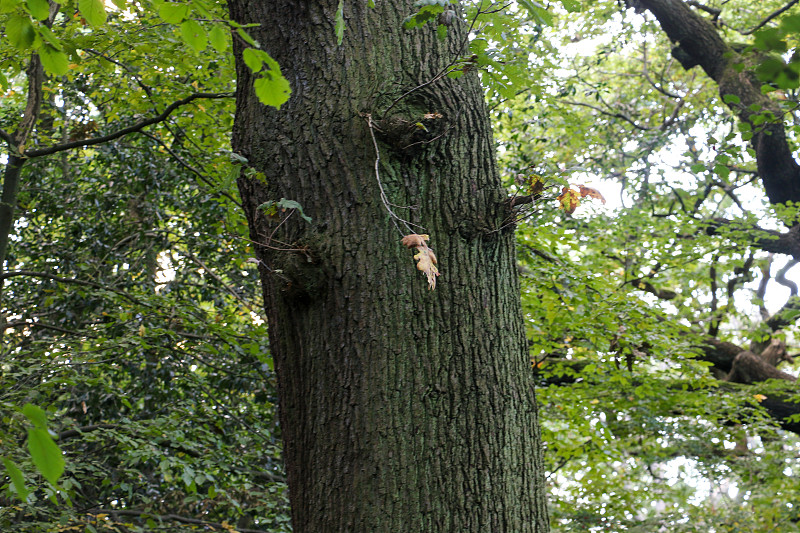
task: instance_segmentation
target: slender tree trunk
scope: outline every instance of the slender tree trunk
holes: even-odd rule
[[[345,39],[338,47],[334,30],[337,0],[229,1],[234,21],[262,24],[250,32],[280,64],[294,92],[281,110],[263,107],[254,96],[252,76],[240,60],[241,42],[237,42],[238,94],[233,146],[251,165],[239,183],[261,269],[272,351],[279,379],[280,417],[295,532],[545,532],[548,526],[536,406],[521,313],[509,208],[495,167],[493,142],[481,88],[474,73],[425,85],[391,106],[400,95],[427,82],[464,51],[466,27],[457,22],[443,41],[436,38],[434,25],[418,30],[403,30],[402,19],[412,12],[412,0],[382,0],[371,10],[363,0],[344,1]],[[400,241],[402,235],[381,199],[382,186],[390,203],[414,208],[389,207],[399,216],[424,227],[437,254],[442,274],[433,292]],[[271,214],[260,205],[283,198],[300,202],[311,223],[290,209]],[[375,120],[381,185],[376,174],[376,154],[368,120]]]

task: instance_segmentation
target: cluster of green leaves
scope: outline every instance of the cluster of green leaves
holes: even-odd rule
[[[0,451],[5,469],[0,500],[0,529],[20,531],[147,531],[205,527],[284,531],[289,527],[275,408],[275,382],[259,300],[258,277],[234,185],[241,163],[231,158],[228,134],[232,126],[234,73],[230,51],[231,35],[248,43],[248,56],[261,60],[261,76],[285,85],[278,92],[267,82],[265,102],[279,107],[289,92],[279,71],[241,28],[227,20],[223,5],[217,2],[108,4],[84,1],[61,4],[46,16],[39,2],[2,2],[0,22],[8,35],[24,35],[0,42],[1,128],[13,133],[32,90],[41,90],[41,112],[24,149],[37,150],[108,136],[158,114],[193,92],[213,96],[176,109],[168,118],[137,133],[103,143],[27,159],[22,175],[14,234],[2,275],[0,306],[5,328],[0,356]],[[40,57],[46,73],[41,88],[29,86],[26,74],[33,53]]]
[[[519,196],[530,194],[530,175],[540,176],[545,185],[532,207],[521,207],[518,240],[531,358],[539,380],[553,531],[687,531],[794,530],[798,513],[791,503],[797,496],[797,436],[780,430],[760,406],[761,396],[752,389],[715,380],[699,346],[708,335],[744,346],[765,339],[754,282],[771,262],[766,253],[753,248],[755,224],[773,225],[796,218],[794,207],[783,207],[778,217],[767,207],[755,176],[754,152],[746,145],[752,130],[732,119],[715,86],[699,69],[685,71],[669,56],[670,44],[657,24],[609,1],[584,4],[579,15],[551,7],[546,25],[531,15],[509,41],[504,39],[520,13],[499,13],[496,26],[479,29],[472,45],[490,52],[496,65],[525,72],[526,80],[505,76],[502,91],[490,79],[493,66],[481,67],[499,146],[500,163],[510,192]],[[556,195],[566,183],[591,185],[604,193],[614,211],[581,205],[572,217],[558,210]],[[782,5],[771,1],[756,12],[725,7],[738,18],[725,20],[747,29]],[[790,23],[778,19],[775,29],[756,32],[751,47],[765,51],[765,35],[777,33],[791,51]],[[786,394],[786,384],[759,385],[763,395]],[[785,91],[787,113],[796,102],[795,88],[778,84]],[[720,216],[735,221],[710,233],[708,222]],[[796,333],[794,325],[778,335],[790,342]]]
[[[222,183],[216,191],[170,160],[156,140],[141,138],[38,162],[28,174],[29,181],[20,201],[23,209],[8,272],[28,273],[6,279],[4,301],[16,327],[6,333],[2,361],[3,454],[20,467],[25,485],[14,482],[16,504],[7,493],[0,524],[45,531],[55,523],[112,531],[122,522],[129,531],[149,531],[162,515],[181,515],[214,523],[233,522],[281,531],[288,522],[274,409],[274,381],[263,322],[258,317],[258,280],[253,265],[247,262],[248,242],[238,237],[243,225]],[[67,462],[64,476],[57,482],[18,444],[29,422],[16,409],[26,401],[46,408],[51,422],[49,426]],[[190,153],[172,141],[170,150]],[[58,491],[59,504],[45,500]],[[194,134],[187,134],[186,144],[192,145]],[[50,280],[35,273],[58,275]]]
[[[121,0],[106,4],[99,0],[80,0],[51,5],[45,0],[6,0],[0,6],[0,23],[9,39],[0,48],[4,59],[0,64],[0,87],[8,90],[10,81],[24,70],[26,54],[32,52],[38,55],[47,73],[72,79],[85,69],[80,64],[92,59],[100,51],[128,40],[134,41],[139,60],[137,65],[127,64],[132,69],[154,73],[169,69],[171,62],[161,62],[168,58],[179,63],[188,59],[181,56],[188,51],[192,60],[210,48],[218,55],[231,54],[231,36],[241,40],[249,57],[247,63],[256,77],[254,88],[262,104],[279,107],[288,100],[291,90],[278,65],[256,40],[249,35],[246,27],[228,19],[219,3],[212,0],[198,0],[176,3],[159,0],[131,3]],[[151,36],[130,33],[135,26],[145,29]],[[179,50],[181,55],[168,55]]]

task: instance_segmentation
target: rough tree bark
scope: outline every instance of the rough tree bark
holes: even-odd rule
[[[262,25],[248,30],[281,65],[294,93],[280,110],[263,107],[254,96],[252,76],[241,60],[243,43],[236,41],[238,86],[233,148],[250,162],[239,183],[260,267],[280,396],[280,417],[295,532],[381,531],[542,532],[548,528],[535,398],[522,321],[508,201],[498,179],[490,128],[478,78],[472,74],[427,84],[464,50],[466,26],[456,22],[445,41],[437,40],[433,26],[411,31],[402,29],[403,18],[412,12],[412,0],[379,1],[373,9],[364,1],[344,2],[345,41],[338,47],[334,30],[337,1],[276,0],[267,2],[229,1],[233,21]],[[414,209],[389,208],[429,232],[442,274],[434,291],[430,291],[381,198],[381,185],[389,202]],[[300,202],[311,223],[290,209],[270,215],[258,206],[283,198]],[[370,119],[380,155],[379,186]]]

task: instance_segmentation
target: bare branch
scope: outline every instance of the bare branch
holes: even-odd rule
[[[648,131],[655,128],[642,126],[626,115],[620,112],[616,112],[608,111],[596,106],[583,102],[563,100],[564,103],[571,105],[586,107],[597,111],[604,115],[624,120],[629,123],[635,128],[642,131]]]

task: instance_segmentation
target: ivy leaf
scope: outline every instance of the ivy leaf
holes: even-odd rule
[[[79,0],[78,5],[81,14],[91,26],[96,27],[103,25],[106,22],[107,14],[102,0]]]
[[[337,45],[341,45],[343,41],[343,37],[345,25],[343,15],[343,10],[344,0],[339,0],[339,2],[335,16],[335,34],[337,38]]]
[[[305,214],[301,205],[297,201],[289,200],[282,198],[277,202],[277,206],[284,209],[296,209],[299,213],[302,218],[307,222],[311,223],[312,219]]]
[[[29,492],[25,484],[24,476],[18,467],[10,460],[6,458],[3,458],[3,462],[7,473],[10,478],[15,491],[17,495],[24,503],[27,499]]]
[[[183,39],[189,46],[197,52],[203,51],[208,46],[208,40],[205,30],[201,24],[194,20],[187,20],[180,24],[180,32]]]

